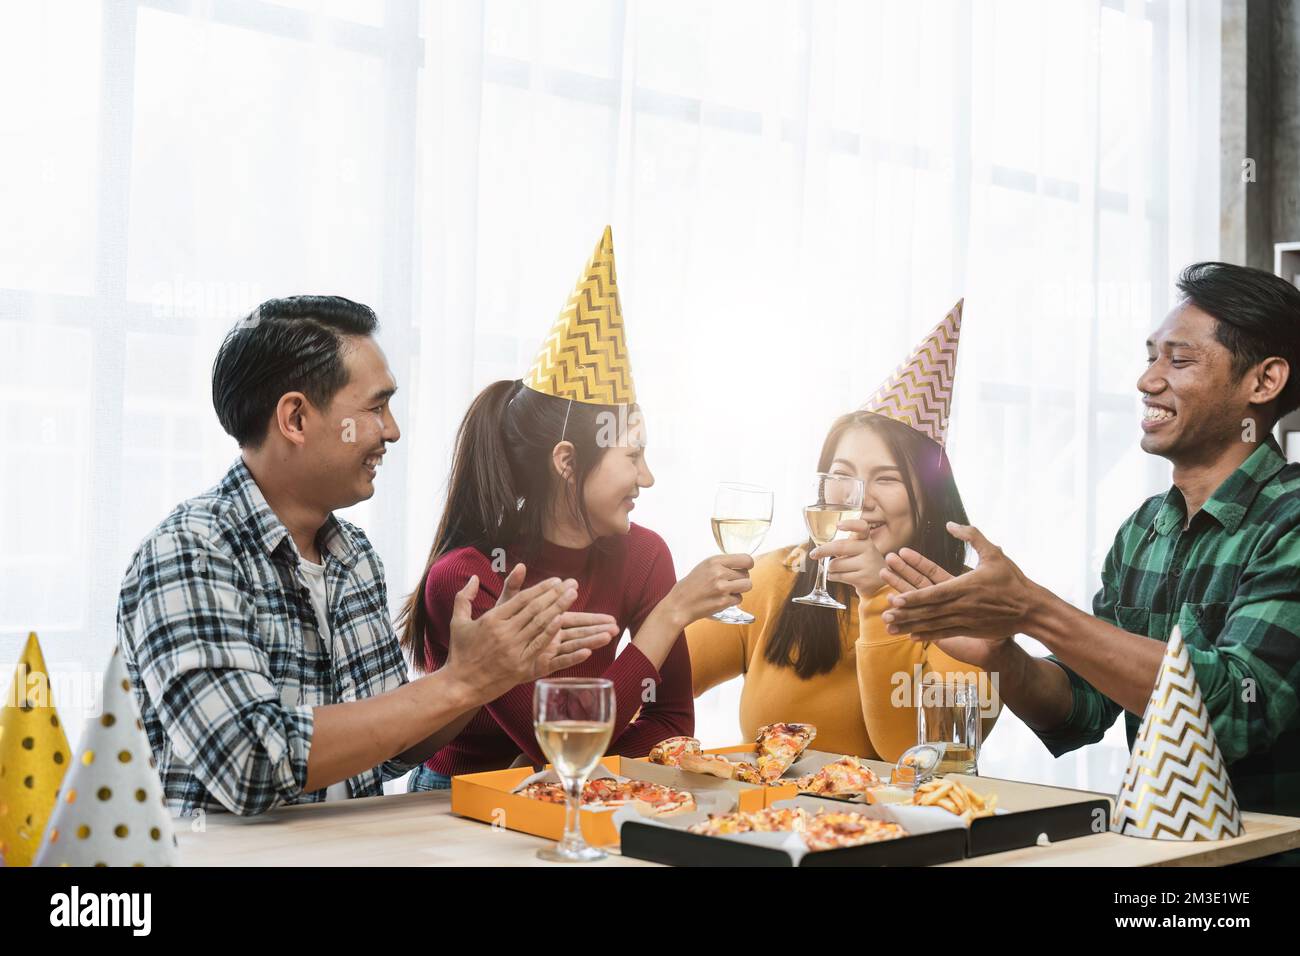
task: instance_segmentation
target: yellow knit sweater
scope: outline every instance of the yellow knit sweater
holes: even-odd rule
[[[791,668],[774,665],[764,658],[766,645],[784,603],[789,601],[796,574],[786,563],[794,552],[784,549],[761,555],[751,573],[754,588],[744,596],[742,607],[757,618],[752,625],[731,625],[705,618],[687,627],[695,697],[736,676],[744,676],[739,719],[744,740],[752,740],[761,726],[777,721],[806,722],[818,727],[814,749],[893,761],[917,740],[917,718],[913,688],[918,666],[939,673],[980,674],[979,669],[954,659],[934,646],[911,641],[906,635],[889,635],[881,616],[894,589],[884,586],[863,604],[854,596],[847,611],[820,610],[837,616],[840,626],[841,658],[832,671],[801,680]],[[982,732],[987,739],[997,714],[985,719]],[[898,675],[906,675],[905,685]]]

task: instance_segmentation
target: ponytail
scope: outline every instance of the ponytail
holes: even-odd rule
[[[431,549],[417,587],[408,597],[397,619],[403,649],[413,656],[423,650],[429,622],[424,599],[425,584],[432,566],[445,554],[465,546],[483,547],[496,538],[504,517],[517,509],[519,495],[512,479],[503,426],[504,412],[521,385],[518,381],[502,380],[489,385],[475,398],[458,429],[453,455],[447,498]]]

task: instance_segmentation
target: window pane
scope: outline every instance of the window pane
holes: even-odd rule
[[[83,294],[91,292],[95,278],[99,104],[101,77],[100,5],[67,0],[37,3],[7,3],[0,6],[0,177],[0,287]]]
[[[130,220],[129,293],[133,299],[154,303],[190,285],[213,303],[253,300],[288,292],[327,291],[374,303],[378,296],[386,169],[384,161],[384,88],[380,61],[370,56],[306,44],[152,10],[140,10],[137,45],[136,108]]]

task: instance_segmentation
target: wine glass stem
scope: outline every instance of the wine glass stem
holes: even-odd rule
[[[561,842],[562,846],[569,847],[580,846],[583,840],[581,832],[580,817],[580,811],[581,797],[584,780],[571,780],[566,782],[565,788],[566,796],[566,817],[564,834]]]
[[[819,569],[816,591],[825,593],[827,589],[827,582],[828,568],[830,561],[830,557],[825,557],[819,563]]]

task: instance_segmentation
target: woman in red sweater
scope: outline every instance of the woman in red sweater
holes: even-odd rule
[[[432,671],[445,663],[453,605],[457,599],[470,600],[475,618],[518,590],[549,578],[567,580],[578,596],[562,620],[563,637],[590,656],[554,676],[605,677],[614,683],[617,705],[610,753],[641,756],[665,737],[693,734],[694,716],[690,661],[683,630],[688,623],[737,603],[749,586],[750,555],[711,556],[678,582],[669,550],[659,535],[629,521],[636,497],[655,482],[645,460],[644,423],[634,397],[613,270],[612,245],[608,230],[526,379],[492,383],[474,400],[458,432],[447,501],[422,580],[403,612],[403,643],[421,670]],[[528,682],[460,718],[460,734],[411,776],[410,789],[444,789],[454,774],[545,762],[533,729],[533,682]],[[632,639],[619,653],[614,638],[626,631]]]

